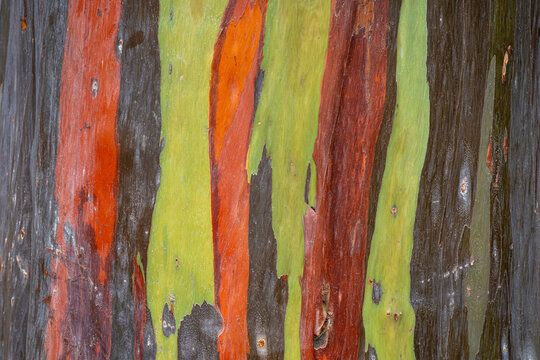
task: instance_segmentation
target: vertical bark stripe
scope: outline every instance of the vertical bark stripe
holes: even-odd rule
[[[284,358],[284,328],[286,309],[288,297],[288,279],[286,274],[277,279],[277,245],[272,226],[272,176],[271,159],[266,156],[267,151],[263,150],[263,156],[260,162],[257,174],[251,176],[250,189],[249,238],[249,248],[250,264],[247,313],[250,354],[247,359],[261,359],[276,360]]]
[[[160,129],[161,125],[160,90],[160,65],[158,35],[159,0],[147,0],[143,1],[124,1],[118,32],[116,51],[121,61],[121,87],[118,108],[117,130],[120,147],[118,164],[119,172],[118,199],[118,213],[113,256],[111,288],[112,294],[112,334],[111,359],[143,357],[142,343],[145,325],[139,321],[146,318],[146,292],[144,288],[137,288],[138,285],[146,286],[144,282],[137,284],[137,272],[141,270],[144,277],[147,261],[147,254],[153,209],[159,182]],[[132,260],[140,256],[142,271]]]
[[[60,94],[59,138],[55,193],[58,203],[59,220],[52,268],[55,278],[52,282],[50,308],[52,312],[47,328],[47,357],[54,358],[69,356],[88,358],[108,357],[110,351],[111,331],[111,299],[108,287],[111,262],[110,252],[114,237],[116,210],[118,147],[116,128],[116,120],[120,83],[120,64],[116,56],[115,43],[121,8],[119,2],[102,0],[90,2],[84,1],[73,1],[69,3],[67,30]]]
[[[511,329],[507,347],[508,353],[502,355],[515,359],[533,359],[540,356],[540,283],[540,210],[540,1],[518,1],[516,9],[515,35],[512,53],[515,61],[513,67],[507,66],[507,72],[513,71],[513,81],[507,81],[508,86],[512,86],[511,111],[511,119],[508,134],[508,152],[504,151],[508,156],[508,174],[510,185],[509,193],[510,221],[512,237],[512,258],[510,282],[511,316]]]
[[[231,0],[225,12],[215,48],[210,87],[209,143],[212,195],[212,213],[215,279],[215,299],[223,317],[223,331],[219,337],[218,348],[221,359],[241,358],[248,352],[247,325],[246,313],[247,309],[247,293],[249,278],[248,230],[249,216],[249,187],[246,169],[246,162],[252,127],[255,96],[255,83],[262,55],[262,44],[267,0]]]
[[[268,4],[262,66],[265,79],[255,118],[249,153],[249,173],[256,174],[265,144],[272,163],[272,225],[277,243],[277,276],[288,275],[288,300],[285,322],[285,358],[296,358],[300,356],[300,343],[299,334],[301,303],[301,292],[298,277],[302,276],[304,264],[304,236],[302,221],[305,211],[304,193],[308,164],[312,174],[311,179],[315,180],[316,169],[312,157],[313,147],[317,132],[317,122],[325,53],[328,41],[328,30],[330,15],[330,0],[272,0]],[[310,181],[310,203],[314,203],[315,181]]]
[[[153,322],[157,359],[177,359],[178,344],[177,330],[183,317],[191,312],[194,304],[214,303],[214,263],[212,233],[210,163],[208,140],[209,98],[211,67],[215,43],[227,0],[204,1],[160,0],[158,33],[161,69],[161,126],[160,182],[153,214],[148,249],[146,276],[147,300]],[[176,325],[173,331],[163,326],[162,317],[165,305],[173,313]]]
[[[398,36],[396,75],[397,87],[396,107],[390,140],[387,152],[387,160],[382,182],[377,211],[375,227],[368,262],[366,278],[370,284],[365,289],[363,313],[366,336],[366,348],[372,346],[380,359],[414,359],[413,347],[414,313],[409,301],[410,289],[409,267],[412,248],[413,230],[419,187],[419,180],[425,156],[429,129],[429,98],[426,74],[427,40],[426,11],[426,2],[419,0],[404,0],[401,7]],[[373,288],[377,282],[380,289]]]
[[[518,1],[512,0],[498,0],[491,3],[490,14],[490,21],[489,56],[496,58],[495,71],[496,69],[494,93],[493,123],[490,148],[492,172],[490,190],[490,267],[487,303],[478,358],[482,359],[511,358],[510,353],[514,349],[509,342],[512,335],[510,328],[515,317],[510,314],[511,307],[510,282],[513,257],[512,231],[510,227],[512,215],[510,211],[510,194],[511,180],[509,176],[509,165],[507,161],[507,140],[511,121],[513,100],[512,95],[513,72],[512,68],[514,56],[512,52],[505,57],[508,47],[513,45],[516,20],[516,8]],[[526,35],[522,32],[516,31],[515,36],[522,38]],[[503,67],[505,71],[505,76],[503,81]]]
[[[420,189],[414,229],[414,243],[410,268],[411,280],[411,300],[416,316],[415,339],[415,352],[418,359],[433,356],[439,358],[465,358],[468,352],[467,315],[464,304],[467,296],[464,282],[467,271],[477,265],[470,259],[471,221],[475,195],[485,82],[489,62],[488,56],[489,2],[456,1],[451,3],[436,0],[428,2],[427,11],[428,41],[428,54],[427,61],[430,107],[430,135],[425,163],[420,180]]]
[[[384,111],[386,78],[386,39],[388,24],[388,2],[383,0],[360,2],[353,0],[339,0],[333,2],[325,69],[323,78],[318,133],[313,156],[317,167],[316,226],[314,237],[305,239],[322,245],[322,251],[306,251],[303,286],[303,301],[301,327],[302,354],[304,358],[356,358],[359,348],[362,301],[363,297],[369,186],[376,142]],[[308,258],[309,256],[320,257],[320,262]],[[311,269],[310,264],[315,264],[322,269]],[[311,249],[314,245],[306,245],[306,249]]]

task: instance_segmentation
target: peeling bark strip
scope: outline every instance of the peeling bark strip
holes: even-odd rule
[[[160,70],[158,36],[159,0],[149,1],[124,1],[115,48],[116,53],[121,62],[121,80],[118,110],[119,169],[118,208],[118,222],[116,227],[111,289],[112,297],[112,332],[111,359],[125,359],[142,358],[144,351],[143,345],[146,314],[146,292],[143,277],[147,263],[147,252],[153,208],[159,181],[159,167],[161,115],[160,100]],[[143,269],[134,261],[137,256],[141,258]],[[141,276],[136,274],[142,270]]]
[[[397,43],[397,51],[396,78],[397,84],[396,107],[379,198],[374,232],[368,262],[366,279],[376,281],[381,284],[382,292],[378,305],[371,300],[372,287],[367,285],[365,289],[363,313],[366,337],[365,352],[371,345],[380,359],[414,359],[413,341],[414,315],[409,299],[410,293],[409,265],[413,242],[413,228],[419,189],[419,180],[426,153],[429,127],[429,88],[426,77],[427,37],[426,12],[426,2],[405,0],[401,4]]]
[[[427,156],[420,180],[420,193],[415,217],[414,242],[410,271],[411,277],[411,302],[416,314],[415,337],[415,353],[417,358],[422,359],[430,357],[455,359],[468,357],[467,314],[465,307],[465,275],[476,260],[471,260],[469,246],[472,209],[476,191],[476,181],[484,96],[488,63],[489,1],[449,1],[428,1],[427,16],[428,37],[427,76],[430,87],[430,126]],[[489,259],[477,259],[485,262]]]
[[[313,156],[317,167],[316,226],[314,238],[306,238],[306,242],[322,243],[321,252],[306,253],[302,286],[303,298],[301,329],[302,354],[304,358],[347,358],[356,359],[359,347],[361,314],[364,285],[364,278],[369,186],[376,142],[384,111],[386,78],[386,40],[388,25],[388,2],[384,0],[360,3],[355,0],[338,0],[333,2],[325,70],[323,78],[318,133]],[[311,259],[307,256],[317,257],[321,260]],[[314,265],[321,269],[314,269],[309,266]]]
[[[540,356],[540,274],[540,119],[540,1],[517,1],[515,36],[512,54],[515,61],[513,68],[514,80],[507,85],[512,86],[511,119],[509,132],[508,171],[510,183],[509,203],[513,250],[512,257],[510,285],[511,336],[510,340],[511,358],[518,359],[533,359]]]
[[[489,277],[488,300],[478,356],[481,359],[506,359],[511,348],[510,329],[511,325],[510,314],[510,285],[512,257],[512,241],[510,227],[511,214],[509,197],[511,185],[508,172],[507,161],[507,141],[509,130],[511,113],[513,73],[512,69],[514,56],[507,55],[508,64],[504,65],[504,59],[509,46],[513,46],[514,36],[514,27],[516,12],[516,0],[499,0],[491,3],[490,20],[490,33],[489,56],[496,56],[495,96],[493,115],[493,128],[491,134],[491,144],[490,148],[492,156],[491,162],[493,170],[491,181],[490,210],[491,215],[490,226],[491,230],[490,239],[490,273]],[[504,66],[506,73],[504,84],[502,78],[502,72]],[[516,37],[524,34],[516,33]]]
[[[251,176],[249,225],[249,251],[250,263],[249,282],[247,308],[247,320],[250,352],[247,359],[284,359],[284,325],[288,295],[287,275],[277,278],[277,245],[272,226],[272,175],[271,160],[266,154],[266,150],[264,148],[257,174]]]
[[[212,235],[210,164],[208,139],[209,95],[212,59],[220,22],[223,16],[227,0],[161,0],[159,4],[159,19],[158,30],[161,71],[161,107],[162,133],[160,164],[160,182],[153,214],[146,270],[147,302],[152,315],[157,359],[177,359],[177,331],[168,337],[164,336],[161,317],[165,303],[171,308],[174,299],[173,311],[177,325],[185,315],[190,313],[194,303],[214,302],[214,263]],[[131,43],[136,44],[140,40],[135,40]]]
[[[267,0],[230,0],[225,12],[215,48],[210,87],[209,145],[212,194],[212,223],[213,227],[215,295],[216,303],[223,317],[224,329],[220,336],[218,346],[221,359],[241,358],[248,352],[247,325],[246,313],[249,276],[248,228],[249,220],[249,186],[246,171],[246,162],[254,115],[255,85],[261,61]]]
[[[73,1],[69,2],[68,19],[60,92],[59,139],[55,194],[58,201],[59,217],[51,270],[55,279],[51,281],[50,304],[51,315],[47,327],[47,338],[46,349],[48,358],[59,358],[65,356],[85,358],[102,358],[110,356],[111,332],[111,297],[109,288],[111,265],[111,248],[113,244],[116,218],[116,209],[118,146],[116,131],[116,120],[120,83],[120,64],[116,56],[115,43],[121,8],[118,2],[90,1]]]

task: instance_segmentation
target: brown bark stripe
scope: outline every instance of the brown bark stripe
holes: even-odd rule
[[[357,358],[359,345],[364,283],[369,187],[376,143],[384,112],[386,77],[386,36],[388,29],[388,1],[371,1],[337,0],[333,2],[325,71],[323,78],[318,134],[313,157],[317,166],[317,178],[316,215],[309,212],[305,220],[306,232],[306,255],[302,290],[303,294],[301,336],[303,358]]]

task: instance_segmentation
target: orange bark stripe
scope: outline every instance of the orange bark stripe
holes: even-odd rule
[[[73,0],[69,2],[68,21],[60,93],[59,138],[55,193],[58,204],[59,216],[52,268],[55,278],[51,284],[50,318],[47,327],[46,349],[48,358],[74,357],[89,358],[105,358],[110,354],[111,314],[111,300],[108,288],[108,280],[110,268],[110,251],[113,243],[116,213],[118,146],[116,131],[116,118],[120,84],[120,64],[116,56],[115,45],[121,10],[121,2],[104,0],[94,1]]]
[[[225,137],[242,99],[248,78],[253,67],[253,63],[260,48],[259,44],[264,20],[263,16],[266,8],[266,1],[262,6],[254,1],[243,0],[236,2],[232,15],[233,19],[227,20],[228,24],[224,24],[225,28],[217,43],[216,48],[221,47],[221,51],[216,52],[212,70],[212,81],[217,80],[217,87],[211,90],[216,97],[217,105],[213,107],[215,114],[211,115],[211,120],[215,122],[213,130],[215,161],[219,159]],[[237,14],[240,7],[245,8],[246,13]],[[244,95],[253,98],[253,93]],[[235,15],[240,15],[239,19],[234,19]]]
[[[210,152],[212,195],[212,211],[215,269],[215,298],[224,320],[224,329],[217,343],[221,359],[243,358],[249,350],[247,335],[247,295],[249,276],[248,221],[249,223],[249,187],[246,169],[246,158],[251,135],[253,116],[255,89],[255,83],[262,56],[262,42],[267,0],[230,0],[224,15],[220,32],[216,45],[212,67],[210,98]]]

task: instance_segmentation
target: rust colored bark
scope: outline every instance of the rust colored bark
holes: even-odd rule
[[[370,177],[374,159],[375,146],[384,111],[386,76],[386,38],[388,26],[388,1],[376,1],[337,0],[333,2],[325,70],[323,78],[318,134],[313,155],[317,168],[317,178],[316,215],[309,211],[305,219],[306,228],[305,265],[302,289],[303,297],[301,327],[302,357],[306,359],[321,358],[356,359],[359,346],[361,317],[365,275],[365,259]]]
[[[210,100],[209,138],[212,196],[212,216],[215,270],[215,299],[223,318],[223,331],[218,340],[218,348],[221,359],[242,358],[249,352],[247,333],[247,296],[249,277],[248,227],[249,221],[249,185],[246,170],[246,159],[251,135],[254,112],[255,83],[262,56],[262,43],[267,0],[231,0],[226,9],[215,48],[211,79]]]
[[[118,146],[116,130],[116,120],[120,83],[120,64],[116,57],[115,43],[121,10],[120,2],[103,0],[90,2],[78,0],[69,2],[67,33],[60,89],[59,139],[55,193],[58,204],[58,228],[52,263],[54,278],[51,282],[50,316],[47,327],[46,349],[48,358],[107,358],[110,353],[111,329],[111,298],[109,288],[109,280],[111,261],[110,253],[113,242],[116,216]]]

